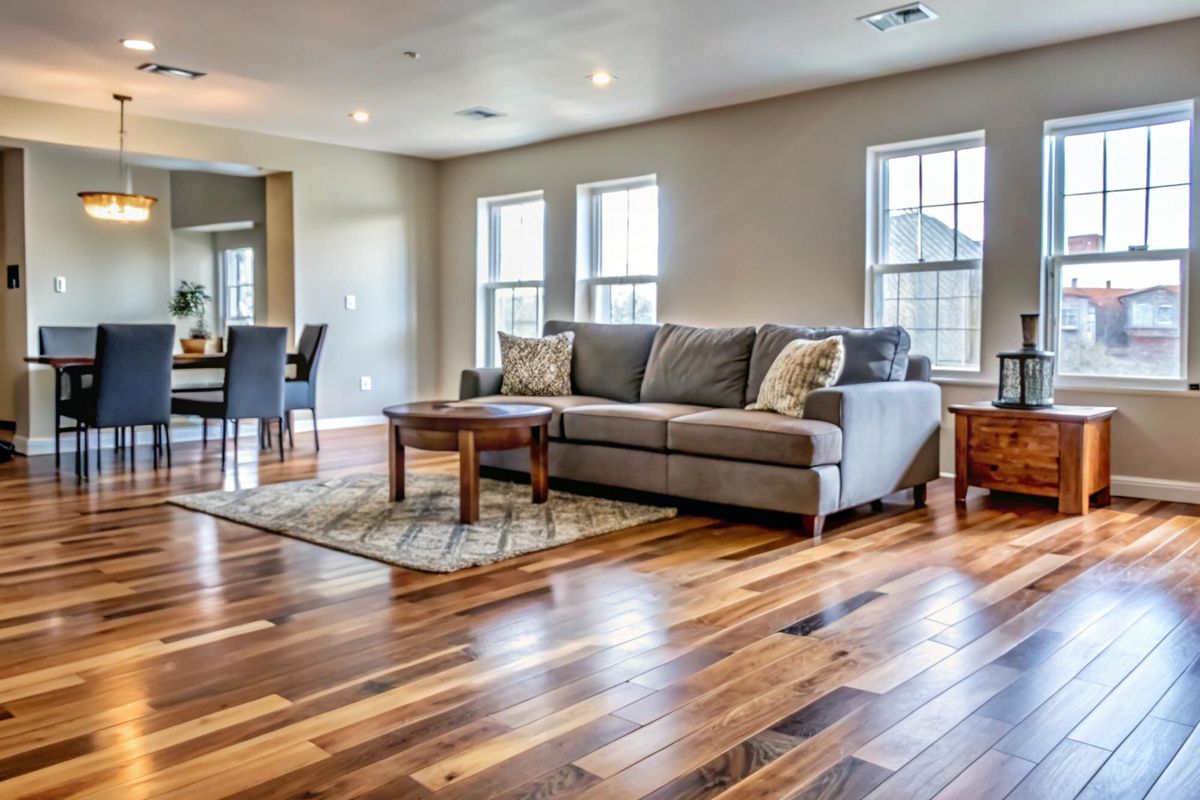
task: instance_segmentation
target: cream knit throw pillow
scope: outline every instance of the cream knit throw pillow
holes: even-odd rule
[[[820,340],[795,340],[786,345],[771,365],[760,388],[757,401],[746,408],[750,410],[770,410],[794,417],[802,417],[807,397],[811,391],[833,385],[841,375],[845,357],[844,337],[834,336]]]

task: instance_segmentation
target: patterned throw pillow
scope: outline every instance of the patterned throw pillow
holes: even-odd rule
[[[841,375],[845,358],[845,348],[842,335],[820,340],[795,340],[786,345],[769,368],[761,386],[756,402],[747,406],[747,410],[771,410],[793,417],[802,417],[808,393],[834,385]]]
[[[574,333],[569,331],[555,335],[539,338],[523,338],[499,332],[501,363],[503,372],[501,394],[523,396],[565,396],[571,394],[571,368]]]

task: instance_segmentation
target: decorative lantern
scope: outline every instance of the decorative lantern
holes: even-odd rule
[[[999,396],[993,403],[996,407],[1026,409],[1050,407],[1053,403],[1054,353],[1038,349],[1037,337],[1039,314],[1021,314],[1023,345],[1020,350],[999,353],[1000,369]]]

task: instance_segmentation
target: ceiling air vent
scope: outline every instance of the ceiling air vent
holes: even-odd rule
[[[482,106],[478,106],[454,112],[456,115],[478,120],[485,120],[503,116],[503,113]]]
[[[137,69],[144,72],[166,76],[182,78],[190,80],[194,80],[204,76],[207,73],[182,68],[169,66],[151,62],[147,62],[138,66]]]
[[[860,18],[861,21],[882,32],[924,21],[932,20],[937,18],[937,14],[921,2],[916,2],[892,9],[871,14]]]

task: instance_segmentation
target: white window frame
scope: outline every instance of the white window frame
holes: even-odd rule
[[[538,292],[537,326],[539,333],[544,322],[545,300],[546,222],[544,193],[541,190],[481,199],[478,202],[477,243],[477,333],[476,362],[479,367],[499,367],[499,354],[496,350],[496,321],[494,315],[494,300],[496,291],[521,288],[536,288]],[[540,200],[543,204],[543,228],[542,232],[543,274],[541,280],[500,281],[500,236],[499,213],[501,208]]]
[[[238,245],[238,246],[223,248],[220,253],[220,303],[221,327],[227,331],[229,325],[254,325],[257,313],[258,294],[253,274],[257,271],[257,266],[254,262],[254,248],[248,245]],[[251,251],[252,277],[251,283],[247,284],[241,283],[231,284],[229,280],[230,254],[242,250]],[[231,288],[241,288],[249,285],[253,295],[254,307],[254,315],[249,318],[237,317],[232,317],[230,313],[229,292]]]
[[[1043,285],[1044,346],[1052,351],[1059,348],[1063,268],[1078,263],[1112,263],[1158,261],[1178,261],[1180,265],[1180,301],[1178,325],[1180,332],[1180,361],[1178,377],[1095,376],[1058,373],[1055,383],[1062,388],[1097,389],[1111,388],[1181,390],[1188,387],[1188,306],[1190,275],[1190,257],[1197,233],[1193,228],[1188,248],[1162,249],[1132,249],[1121,252],[1066,253],[1064,199],[1065,177],[1065,139],[1070,136],[1190,120],[1192,124],[1191,182],[1190,187],[1191,219],[1196,220],[1197,186],[1197,135],[1193,101],[1189,101],[1045,122],[1044,228]],[[1151,168],[1148,157],[1147,170]]]
[[[867,217],[869,221],[867,243],[865,324],[870,327],[878,326],[877,310],[881,295],[880,286],[885,275],[892,274],[965,270],[978,271],[982,278],[983,258],[932,262],[924,261],[908,264],[883,264],[884,248],[888,240],[886,202],[888,195],[888,172],[885,167],[887,161],[894,158],[932,154],[947,151],[984,147],[986,160],[986,132],[981,130],[907,142],[875,146],[868,149],[868,168]],[[934,375],[959,376],[981,372],[981,365],[938,365],[933,354],[919,353],[930,357]],[[981,353],[983,291],[981,287],[980,304],[980,319],[976,328],[975,353]],[[986,176],[983,204],[986,222],[988,201]],[[958,206],[958,189],[956,172],[954,206]]]
[[[576,317],[599,322],[599,309],[595,308],[595,288],[601,286],[655,284],[657,294],[661,265],[656,252],[656,275],[601,276],[602,242],[602,209],[600,200],[604,194],[621,191],[626,191],[658,185],[656,173],[640,177],[603,181],[577,186],[580,225],[577,238],[580,244],[577,269],[578,281],[576,308]],[[657,322],[657,297],[655,306]]]

